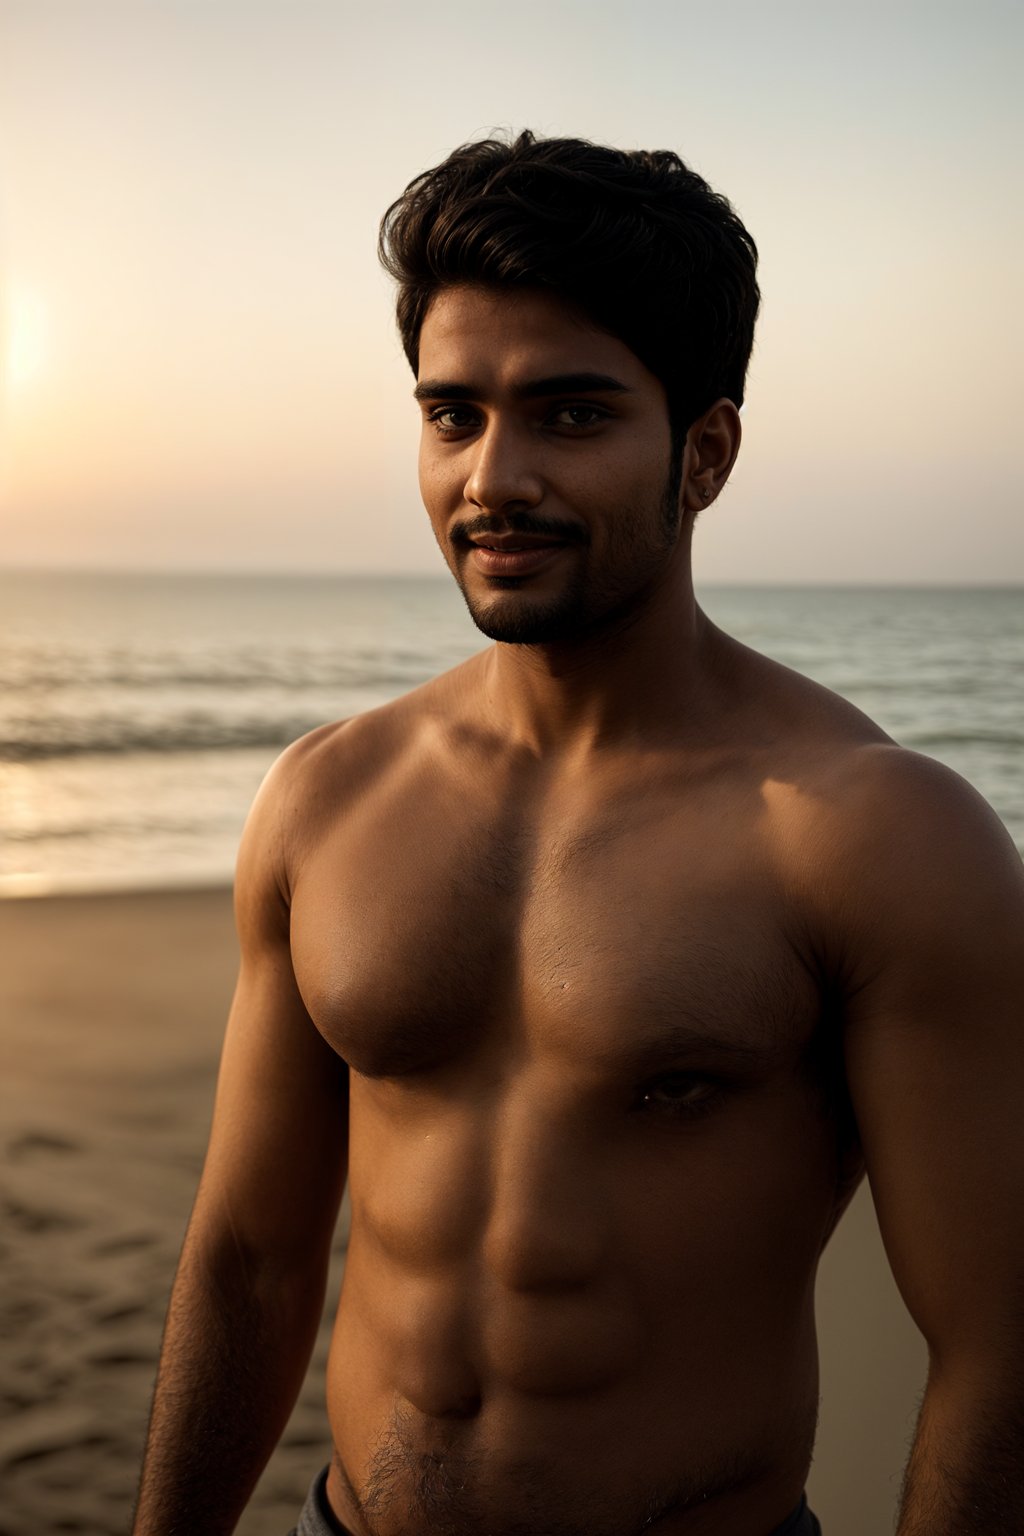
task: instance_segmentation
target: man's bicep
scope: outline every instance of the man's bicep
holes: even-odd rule
[[[1024,1171],[1024,870],[993,816],[956,785],[925,783],[919,804],[905,807],[904,826],[872,872],[860,872],[874,896],[862,926],[861,981],[849,1000],[845,1030],[847,1074],[880,1226],[896,1282],[935,1359],[983,1361],[1004,1348],[1012,1328],[1024,1335],[1024,1222],[1020,1216]]]
[[[346,1176],[348,1125],[347,1080],[345,1066],[320,1037],[279,965],[243,963],[223,1047],[211,1135],[197,1208],[205,1218],[229,1225],[234,1241],[265,1262],[292,1261],[311,1241],[329,1244]]]
[[[348,1079],[346,1066],[320,1035],[306,1009],[293,972],[288,933],[288,914],[278,877],[273,796],[264,791],[250,818],[243,841],[236,884],[236,906],[242,959],[224,1040],[209,1147],[196,1206],[196,1219],[219,1238],[230,1242],[261,1264],[290,1266],[305,1255],[326,1258],[346,1177],[348,1136]]]

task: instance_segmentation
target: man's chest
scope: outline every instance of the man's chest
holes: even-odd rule
[[[470,1052],[497,1031],[526,1028],[538,1040],[584,1051],[635,1027],[682,1027],[736,1038],[807,1034],[819,1005],[818,989],[801,957],[792,913],[742,816],[648,799],[646,805],[601,807],[530,818],[500,806],[433,801],[426,794],[420,802],[389,806],[390,814],[339,822],[306,860],[292,902],[292,949],[296,975],[310,1014],[329,1043],[359,1071],[383,1077],[438,1065]]]

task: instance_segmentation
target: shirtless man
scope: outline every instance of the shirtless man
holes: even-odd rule
[[[490,648],[389,706],[314,732],[283,754],[257,799],[241,849],[236,901],[243,959],[223,1055],[210,1148],[169,1309],[135,1536],[232,1532],[300,1389],[323,1304],[329,1245],[347,1176],[353,1224],[327,1379],[335,1458],[315,1484],[298,1530],[372,1536],[791,1536],[819,1529],[803,1500],[819,1397],[812,1293],[818,1259],[866,1164],[895,1278],[930,1348],[931,1371],[904,1494],[899,1536],[994,1536],[1024,1530],[1024,1139],[1021,1132],[1024,875],[995,814],[939,764],[903,750],[844,700],[729,639],[695,605],[689,564],[692,524],[724,487],[740,446],[739,408],[758,300],[753,243],[727,204],[670,154],[633,154],[529,137],[468,146],[413,184],[385,218],[382,240],[422,415],[421,492],[443,554]],[[870,443],[860,442],[851,469],[875,495]]]

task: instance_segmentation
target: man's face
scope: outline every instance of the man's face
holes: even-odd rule
[[[432,301],[421,329],[417,394],[423,414],[419,485],[436,537],[478,627],[492,639],[533,644],[576,638],[623,618],[643,605],[680,556],[681,517],[672,469],[669,416],[664,388],[622,341],[592,327],[554,298],[538,291],[507,292],[460,286],[442,291]]]

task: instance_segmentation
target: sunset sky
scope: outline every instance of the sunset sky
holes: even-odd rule
[[[1021,7],[1008,3],[662,3],[652,0],[416,6],[164,0],[0,0],[0,560],[11,565],[230,570],[428,572],[442,569],[415,488],[417,415],[374,245],[379,215],[410,178],[462,142],[501,126],[676,150],[733,201],[761,247],[764,306],[749,383],[744,446],[731,487],[697,530],[696,571],[704,581],[1024,582],[1021,451]]]

